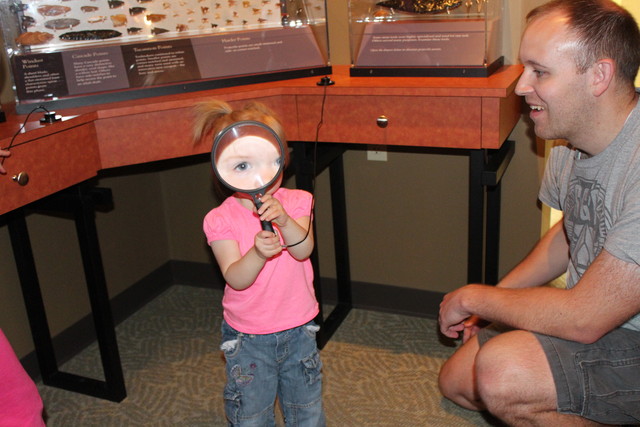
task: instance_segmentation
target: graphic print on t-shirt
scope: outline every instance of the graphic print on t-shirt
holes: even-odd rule
[[[581,177],[575,177],[569,184],[569,190],[564,213],[566,230],[569,240],[572,244],[571,253],[571,266],[574,270],[573,273],[580,277],[603,248],[607,229],[611,222],[611,216],[605,206],[605,191],[598,181],[585,179]]]

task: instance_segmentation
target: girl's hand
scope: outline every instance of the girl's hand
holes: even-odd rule
[[[254,240],[254,244],[256,251],[258,255],[266,260],[275,256],[281,252],[283,248],[282,247],[279,236],[269,231],[262,230],[256,234]]]
[[[284,209],[279,201],[271,195],[267,194],[260,198],[262,205],[257,211],[258,215],[260,216],[260,220],[265,221],[274,222],[279,227],[285,227],[291,218]]]

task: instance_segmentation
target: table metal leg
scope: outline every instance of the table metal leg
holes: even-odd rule
[[[499,257],[499,244],[501,197],[501,180],[515,152],[515,143],[511,141],[506,141],[499,150],[470,150],[469,185],[469,214],[468,247],[468,272],[467,277],[468,283],[481,283],[494,284],[498,283]]]
[[[344,185],[344,172],[342,156],[346,149],[345,144],[334,144],[318,143],[317,153],[313,153],[314,144],[302,142],[292,142],[296,182],[298,188],[312,192],[315,177],[327,167],[329,167],[332,209],[333,227],[337,281],[337,303],[329,315],[324,318],[321,278],[319,267],[318,251],[316,247],[311,257],[314,269],[314,285],[317,299],[320,305],[320,311],[315,321],[321,328],[317,336],[318,347],[322,349],[348,314],[352,307],[352,298],[346,212],[346,199]]]
[[[467,272],[467,283],[484,283],[483,267],[484,263],[484,226],[485,210],[484,187],[482,184],[482,171],[484,170],[486,150],[471,150],[469,154],[469,202],[468,225],[468,249]]]
[[[75,221],[90,302],[102,363],[105,381],[59,371],[41,292],[26,222],[24,209],[20,209],[7,214],[7,221],[16,263],[43,382],[48,385],[116,402],[122,401],[126,396],[126,391],[101,257],[95,220],[95,198],[111,198],[110,191],[105,189],[89,189],[80,186],[58,193],[31,205],[30,208],[52,212],[63,212],[72,214]]]

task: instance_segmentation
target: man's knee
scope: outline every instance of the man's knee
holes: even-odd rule
[[[478,348],[477,341],[474,339],[464,345],[449,359],[444,363],[440,371],[438,379],[438,385],[443,396],[468,409],[476,410],[483,409],[477,398],[475,388],[474,359]]]
[[[514,396],[511,389],[516,386],[515,379],[512,375],[513,365],[507,360],[500,360],[501,356],[493,351],[493,346],[487,345],[480,350],[476,359],[476,387],[479,398],[490,408],[494,406],[494,402],[499,403],[505,403]]]
[[[443,364],[440,370],[438,378],[438,385],[439,389],[443,396],[452,399],[456,392],[456,388],[458,388],[453,386],[457,383],[455,376],[456,370],[451,368],[452,363],[450,363],[450,359]]]
[[[500,412],[500,408],[509,408],[513,411],[517,408],[540,404],[555,396],[553,382],[546,368],[547,364],[545,356],[538,344],[537,340],[532,334],[522,331],[515,331],[503,334],[488,341],[479,351],[475,360],[476,385],[478,396],[492,413]]]

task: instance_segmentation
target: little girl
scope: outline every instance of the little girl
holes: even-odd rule
[[[281,177],[259,198],[263,205],[257,210],[251,197],[243,193],[235,193],[205,216],[203,227],[207,239],[226,282],[223,300],[222,349],[225,353],[227,382],[224,391],[226,417],[232,426],[275,426],[274,406],[277,396],[287,426],[325,426],[325,418],[322,405],[321,364],[315,338],[318,327],[313,321],[319,310],[313,287],[313,271],[309,258],[314,246],[311,218],[312,196],[306,191],[281,188]],[[233,110],[226,102],[214,101],[198,105],[194,134],[197,141],[208,135],[215,135],[228,126],[241,121],[255,121],[267,125],[278,135],[285,146],[285,166],[289,158],[282,126],[266,106],[253,102],[238,110]],[[261,221],[271,221],[276,232],[261,230]]]

